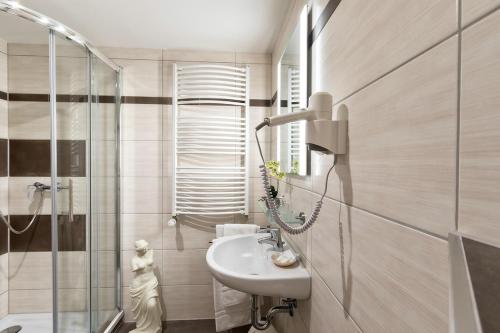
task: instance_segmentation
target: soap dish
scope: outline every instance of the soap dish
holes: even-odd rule
[[[272,260],[275,265],[281,267],[288,267],[294,264],[298,261],[298,256],[293,253],[289,250],[281,253],[275,253],[271,255]]]

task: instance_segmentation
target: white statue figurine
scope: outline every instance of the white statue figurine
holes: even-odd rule
[[[136,323],[136,329],[130,333],[162,333],[162,310],[159,300],[158,281],[153,270],[153,251],[148,248],[148,243],[144,240],[139,240],[135,242],[136,256],[133,257],[131,262],[132,270],[135,274],[135,276],[130,287],[130,293],[132,300],[132,309]]]

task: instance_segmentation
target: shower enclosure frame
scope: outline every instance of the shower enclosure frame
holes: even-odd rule
[[[112,69],[116,74],[115,87],[115,109],[116,115],[115,134],[115,188],[116,192],[115,209],[115,240],[116,262],[116,304],[118,312],[101,331],[105,333],[111,332],[124,315],[122,301],[121,287],[120,234],[121,219],[120,208],[120,171],[121,167],[120,150],[120,125],[121,113],[122,69],[102,53],[80,34],[61,23],[44,15],[19,4],[15,1],[0,0],[0,11],[17,16],[43,26],[48,29],[49,50],[50,100],[51,133],[50,137],[51,185],[52,190],[57,188],[57,161],[58,157],[57,146],[57,101],[56,36],[68,39],[84,48],[87,54],[88,86],[87,117],[88,133],[91,133],[91,127],[92,93],[92,56],[96,57]],[[58,208],[57,191],[51,191],[51,218],[52,272],[52,320],[54,333],[59,333],[58,271],[58,254],[59,250],[58,227]],[[88,254],[87,273],[88,277],[87,290],[87,315],[89,332],[92,332],[92,307],[91,296],[92,292],[91,279],[91,225],[90,220],[91,212],[88,208],[86,216],[86,250]],[[88,137],[86,146],[87,158],[87,167],[90,163],[90,145],[91,137]],[[90,209],[90,175],[87,173],[88,206]],[[89,174],[92,168],[87,168]]]

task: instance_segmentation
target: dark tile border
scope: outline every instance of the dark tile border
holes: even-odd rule
[[[136,96],[121,96],[121,103],[126,104],[149,104],[168,105],[172,105],[172,97],[166,97]],[[10,93],[6,97],[9,101],[24,102],[49,102],[50,99],[48,94],[38,94],[16,93]],[[88,96],[84,95],[57,95],[57,101],[60,102],[84,103],[88,101]],[[115,103],[116,99],[115,96],[105,95],[95,96],[95,95],[91,97],[93,102],[108,103]],[[250,99],[250,106],[259,107],[268,107],[272,106],[272,101],[265,99]],[[192,104],[195,105],[224,105],[226,104],[208,103],[202,103],[198,104]],[[193,99],[185,99],[190,101]],[[233,101],[229,99],[226,101]]]
[[[4,223],[0,223],[0,255],[4,254],[8,252],[8,231],[7,227]],[[8,218],[8,216],[5,216],[5,218]]]
[[[46,177],[50,176],[50,140],[15,140],[11,139],[9,142],[9,175],[12,177]],[[58,140],[58,176],[65,177],[84,177],[86,174],[86,142],[83,140]]]
[[[271,100],[261,99],[251,99],[250,102],[250,106],[253,107],[270,107],[272,106],[272,102]]]
[[[185,320],[167,321],[163,322],[163,333],[215,333],[215,320],[211,319],[205,319],[201,320]],[[129,322],[122,322],[114,331],[114,333],[127,333],[134,329],[135,329],[135,323]],[[249,325],[240,327],[221,332],[222,333],[247,333],[251,326]]]
[[[10,232],[10,252],[46,252],[51,251],[51,215],[40,215],[34,225],[23,234],[17,235]],[[86,215],[74,215],[74,220],[70,223],[68,215],[58,215],[58,231],[59,251],[86,251]],[[14,228],[19,229],[25,228],[32,217],[31,215],[10,215],[10,222]]]
[[[3,177],[8,176],[8,140],[6,139],[0,139],[0,177]]]

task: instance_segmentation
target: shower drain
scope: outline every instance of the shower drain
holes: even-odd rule
[[[12,326],[5,329],[1,331],[0,332],[1,333],[16,333],[20,331],[21,331],[22,327],[18,325],[14,326]]]

